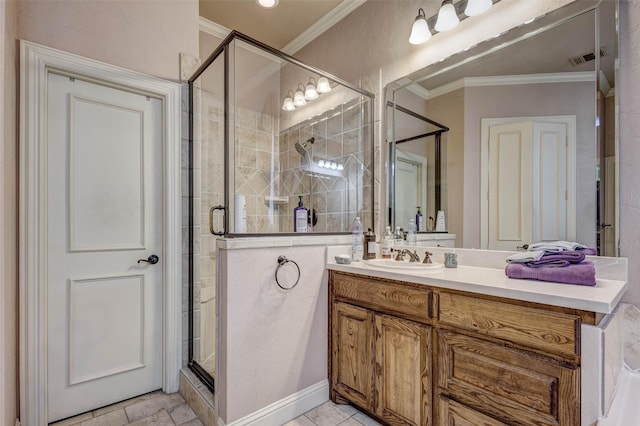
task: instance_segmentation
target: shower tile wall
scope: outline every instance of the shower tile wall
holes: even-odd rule
[[[356,99],[325,113],[284,130],[280,135],[281,179],[282,195],[288,197],[287,209],[280,217],[281,229],[285,232],[293,232],[293,211],[301,194],[305,207],[316,209],[317,223],[313,228],[313,232],[343,232],[349,230],[354,217],[359,215],[364,224],[370,224],[372,211],[371,201],[371,171],[373,166],[371,158],[370,130],[367,107],[362,108],[360,100]],[[343,171],[334,170],[323,173],[323,169],[315,165],[319,159],[334,161],[345,166]],[[303,142],[312,137],[316,140],[308,151],[309,156],[305,158],[295,148],[296,142]]]
[[[247,233],[276,233],[281,232],[278,221],[279,211],[279,205],[268,201],[279,195],[279,182],[278,175],[280,168],[280,155],[277,119],[269,115],[243,108],[238,108],[236,126],[235,164],[234,171],[236,195],[241,194],[245,197],[247,209]]]

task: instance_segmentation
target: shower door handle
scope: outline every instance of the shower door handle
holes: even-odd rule
[[[218,206],[214,206],[210,208],[209,215],[209,229],[211,234],[215,235],[224,236],[226,233],[226,229],[224,229],[224,225],[226,222],[226,209],[224,206],[220,205]],[[215,210],[222,210],[223,212],[223,228],[222,232],[217,232],[214,230],[213,223],[213,215]]]

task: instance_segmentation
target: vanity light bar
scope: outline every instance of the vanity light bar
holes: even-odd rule
[[[413,22],[409,42],[412,44],[422,44],[428,41],[432,35],[438,32],[444,32],[454,29],[460,22],[468,17],[477,16],[489,10],[493,4],[501,0],[464,0],[454,3],[454,0],[444,0],[437,14],[427,19],[423,8],[418,8],[418,14]],[[432,33],[431,27],[434,29]]]
[[[298,107],[304,106],[308,101],[312,101],[318,98],[322,94],[329,93],[332,89],[330,83],[327,77],[319,77],[317,81],[314,77],[311,77],[306,85],[299,84],[294,92],[293,90],[289,90],[283,101],[282,109],[285,111],[293,111]]]

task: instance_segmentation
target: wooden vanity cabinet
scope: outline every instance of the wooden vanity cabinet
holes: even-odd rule
[[[392,425],[475,426],[519,425],[580,426],[580,323],[593,317],[586,312],[497,298],[482,297],[469,293],[445,290],[423,285],[330,271],[329,288],[330,311],[329,360],[331,400],[340,403],[352,403],[383,422]]]
[[[397,308],[405,302],[409,305],[407,318],[426,317],[429,296],[422,294],[424,290],[412,288],[394,288],[383,282],[371,283],[356,277],[344,277],[332,281],[333,295],[330,310],[330,356],[331,398],[336,402],[350,402],[388,424],[397,425],[431,425],[432,371],[432,329],[427,325],[412,319],[402,318]],[[396,311],[396,315],[388,315],[376,310],[378,298],[387,299],[379,304]],[[354,303],[339,301],[346,293]]]

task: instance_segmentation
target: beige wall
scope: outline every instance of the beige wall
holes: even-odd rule
[[[16,9],[16,2],[10,0],[0,2],[0,51],[2,58],[2,69],[0,73],[0,125],[2,137],[0,152],[0,222],[0,305],[0,425],[13,425],[17,415],[18,392],[17,377],[17,316],[16,215],[16,182],[17,166],[16,151],[17,147],[16,138],[16,60],[17,54],[15,41],[17,28]]]
[[[179,53],[186,53],[194,56],[198,55],[198,4],[196,0],[147,0],[143,1],[65,0],[19,0],[18,5],[18,38],[26,40],[169,80],[179,81]]]

